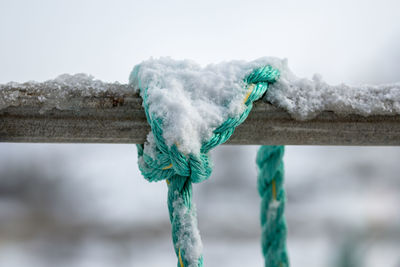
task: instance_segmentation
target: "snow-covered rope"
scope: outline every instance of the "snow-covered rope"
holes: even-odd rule
[[[130,83],[140,90],[147,119],[152,131],[148,138],[148,143],[137,145],[140,169],[144,177],[149,181],[155,181],[166,180],[168,187],[168,204],[170,220],[172,225],[172,237],[179,267],[196,267],[203,266],[202,244],[197,226],[196,210],[192,201],[192,183],[198,183],[207,179],[211,173],[211,168],[208,153],[212,148],[227,141],[234,131],[236,127],[246,119],[255,101],[262,97],[267,90],[269,85],[277,80],[280,72],[268,65],[260,66],[247,73],[240,83],[242,87],[237,93],[241,98],[239,112],[233,112],[234,116],[225,116],[224,121],[214,128],[211,135],[201,143],[201,147],[197,151],[193,148],[182,145],[177,141],[171,144],[170,136],[165,134],[166,123],[171,123],[167,115],[157,113],[161,107],[157,106],[160,94],[165,93],[168,86],[181,87],[176,78],[176,72],[187,82],[190,75],[199,70],[186,62],[180,62],[175,67],[171,67],[172,62],[153,62],[149,64],[137,65],[133,70],[130,77]],[[228,77],[234,77],[238,73],[238,68],[229,70]],[[160,80],[157,71],[161,69],[165,72]],[[222,102],[223,106],[228,107],[230,103],[225,98]],[[237,103],[237,95],[232,95],[230,100]],[[204,73],[210,77],[215,77],[207,69]],[[189,68],[188,72],[182,73],[180,68]],[[168,75],[173,76],[170,80],[166,81]],[[216,99],[214,95],[210,94],[211,99]],[[166,109],[165,113],[174,112]],[[172,115],[172,119],[180,120]],[[176,106],[182,103],[174,102]],[[176,95],[171,101],[175,101]],[[230,95],[230,91],[226,95]]]

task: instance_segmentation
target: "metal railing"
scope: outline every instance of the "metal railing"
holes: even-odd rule
[[[73,108],[59,109],[60,108],[43,109],[44,104],[42,100],[25,86],[22,88],[14,87],[16,94],[22,99],[18,105],[0,109],[0,142],[33,142],[56,143],[143,143],[150,130],[141,103],[141,98],[130,89],[128,85],[119,85],[120,91],[113,90],[94,96],[78,96],[67,100],[74,103]],[[353,114],[345,115],[338,115],[328,111],[324,111],[314,119],[303,121],[294,120],[287,112],[268,103],[258,101],[246,121],[238,127],[228,143],[233,144],[273,144],[296,145],[400,145],[400,116],[371,116],[365,117]]]

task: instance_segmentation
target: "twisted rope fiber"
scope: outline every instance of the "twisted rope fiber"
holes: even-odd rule
[[[207,141],[202,144],[199,155],[192,154],[186,155],[180,152],[177,143],[168,148],[163,137],[163,122],[161,118],[157,118],[154,114],[149,114],[149,108],[147,88],[143,88],[138,75],[140,64],[132,70],[131,76],[138,80],[147,120],[150,125],[156,143],[155,153],[152,157],[144,152],[144,144],[137,145],[138,155],[138,165],[144,178],[151,182],[165,180],[168,185],[168,205],[169,213],[172,229],[172,236],[175,252],[178,258],[178,267],[199,267],[203,266],[203,255],[194,248],[202,247],[197,227],[196,211],[192,202],[192,183],[198,183],[207,179],[210,175],[212,170],[210,164],[208,153],[211,149],[222,143],[226,142],[233,133],[235,128],[243,122],[247,117],[253,106],[253,102],[261,98],[268,88],[268,85],[276,81],[279,77],[279,71],[268,65],[253,70],[244,80],[248,93],[244,101],[245,108],[243,113],[236,117],[229,118],[213,131],[212,137]]]
[[[261,146],[257,155],[257,164],[259,168],[258,183],[258,190],[262,199],[261,204],[261,215],[262,239],[261,241],[263,254],[264,254],[266,267],[285,267],[289,266],[289,262],[286,247],[286,241],[287,229],[284,216],[285,198],[285,192],[283,188],[284,176],[284,166],[283,162],[284,146]]]

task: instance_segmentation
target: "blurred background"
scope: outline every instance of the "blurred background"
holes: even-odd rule
[[[63,73],[85,72],[105,81],[126,83],[131,67],[152,56],[170,56],[177,59],[190,58],[202,64],[234,59],[251,60],[264,55],[289,58],[289,65],[298,76],[310,77],[317,71],[330,83],[386,83],[400,81],[400,2],[396,0],[356,1],[328,1],[314,0],[292,1],[176,1],[0,0],[0,83],[51,79]],[[134,145],[88,144],[4,144],[0,145],[0,267],[39,266],[99,267],[108,266],[175,266],[166,201],[166,183],[148,183],[141,176],[136,165],[136,149]],[[396,147],[323,147],[289,146],[286,150],[286,187],[288,199],[286,215],[289,227],[288,245],[292,266],[332,266],[343,267],[374,266],[400,266],[400,149]],[[214,172],[208,181],[195,186],[194,190],[199,216],[199,225],[205,249],[205,266],[263,266],[260,247],[259,202],[256,186],[255,146],[220,146],[212,152]]]

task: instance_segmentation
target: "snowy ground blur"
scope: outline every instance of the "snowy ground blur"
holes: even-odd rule
[[[2,144],[0,151],[0,267],[37,266],[71,266],[75,267],[130,266],[174,266],[176,261],[172,247],[166,203],[166,183],[149,183],[141,177],[136,165],[136,150],[134,145],[64,145],[42,144]],[[399,166],[400,148],[382,147],[290,147],[286,151],[286,185],[288,200],[286,215],[289,227],[288,247],[293,266],[400,266],[400,191]],[[259,203],[256,186],[255,146],[221,146],[212,153],[215,166],[212,177],[207,181],[194,187],[199,219],[199,225],[205,247],[205,266],[263,266],[260,248]]]

